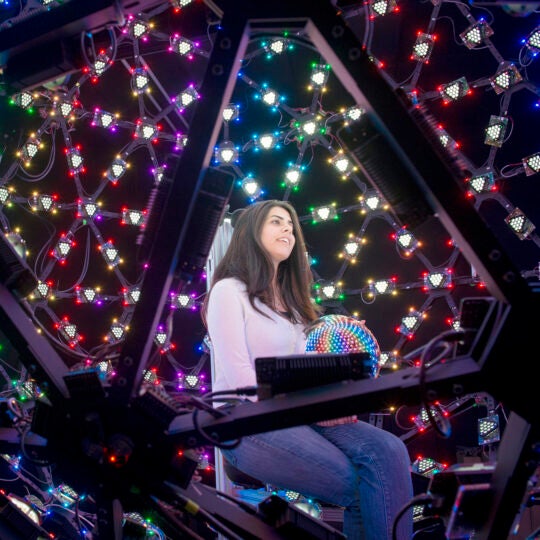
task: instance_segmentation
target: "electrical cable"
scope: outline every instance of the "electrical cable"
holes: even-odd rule
[[[426,375],[427,369],[442,359],[447,353],[452,342],[462,340],[464,335],[464,331],[457,331],[452,329],[438,335],[427,343],[420,357],[419,388],[421,397],[424,408],[430,424],[437,434],[444,438],[449,438],[451,431],[451,423],[444,417],[441,406],[437,403],[431,404],[426,394]],[[429,356],[436,348],[442,346],[444,350],[430,363],[427,362]],[[433,407],[437,409],[438,414],[438,418],[435,417]]]
[[[234,449],[240,444],[241,438],[235,440],[229,443],[224,443],[212,437],[205,432],[200,425],[198,419],[198,413],[199,409],[195,408],[192,413],[192,417],[193,425],[199,435],[212,445],[220,449]],[[227,414],[207,404],[202,408],[202,409],[213,415],[216,419],[227,415]],[[200,403],[205,403],[201,400],[196,400]]]
[[[438,506],[442,502],[442,498],[426,493],[422,493],[412,498],[410,501],[400,508],[394,519],[392,526],[392,540],[397,540],[397,528],[401,519],[407,511],[411,508],[416,505],[425,505]]]
[[[203,438],[212,445],[220,449],[234,449],[240,444],[241,438],[235,440],[229,443],[224,443],[208,435],[201,427],[198,420],[198,410],[204,410],[210,414],[215,418],[222,418],[228,414],[221,408],[214,407],[207,401],[214,401],[213,397],[224,395],[230,397],[225,400],[228,404],[234,401],[241,402],[246,401],[233,395],[256,395],[257,390],[256,386],[238,387],[233,390],[224,390],[212,392],[205,395],[203,399],[192,396],[189,403],[195,406],[192,413],[193,426],[201,436]],[[217,401],[224,401],[222,400],[214,400]]]

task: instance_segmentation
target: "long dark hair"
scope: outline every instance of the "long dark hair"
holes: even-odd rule
[[[290,256],[279,264],[277,275],[277,284],[292,322],[312,323],[319,315],[318,306],[311,300],[311,290],[313,279],[309,264],[303,235],[297,213],[289,202],[277,200],[267,200],[251,204],[240,212],[234,226],[232,238],[225,254],[214,271],[212,285],[225,278],[236,278],[245,284],[251,305],[259,312],[254,302],[256,297],[271,308],[274,304],[272,282],[274,275],[274,267],[271,259],[261,242],[261,231],[271,208],[278,206],[289,212],[293,223],[293,229],[296,241]],[[208,294],[202,306],[202,320],[206,321]]]

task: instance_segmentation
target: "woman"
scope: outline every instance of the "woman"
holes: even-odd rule
[[[203,307],[203,320],[206,325],[213,353],[215,369],[213,391],[221,391],[256,385],[255,358],[259,357],[301,354],[305,352],[306,328],[320,316],[311,298],[312,277],[297,213],[289,203],[275,200],[256,202],[243,210],[238,217],[228,249],[215,270],[212,285]],[[344,508],[343,532],[350,539],[380,540],[391,539],[394,518],[413,496],[409,455],[403,442],[393,434],[364,422],[340,423],[329,426],[326,422],[243,437],[241,443],[233,449],[222,449],[223,456],[241,471],[273,486],[296,491],[304,495]],[[412,534],[412,517],[407,513],[399,522],[397,539],[408,540]]]

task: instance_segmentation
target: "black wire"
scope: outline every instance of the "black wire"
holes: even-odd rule
[[[427,344],[422,353],[421,357],[419,379],[419,389],[423,405],[430,424],[437,434],[443,438],[449,438],[451,434],[451,423],[443,416],[441,406],[436,403],[432,406],[439,410],[439,420],[436,419],[432,409],[431,401],[426,394],[426,375],[427,369],[431,366],[427,363],[429,354],[438,346],[446,347],[453,341],[463,339],[464,333],[455,330],[451,330],[442,333],[434,338]]]
[[[428,420],[431,426],[436,432],[440,436],[443,438],[449,438],[452,430],[451,425],[448,419],[444,417],[443,410],[439,403],[435,403],[431,405],[424,401],[424,406]],[[437,409],[438,413],[438,419],[434,414],[432,408]]]
[[[257,386],[249,386],[237,388],[233,390],[224,390],[212,392],[204,395],[203,399],[192,396],[189,401],[195,406],[192,413],[193,426],[202,438],[212,445],[220,449],[234,449],[241,443],[241,437],[229,443],[224,443],[208,435],[201,427],[198,421],[198,410],[204,410],[216,418],[221,418],[227,415],[222,408],[213,407],[208,401],[225,401],[212,399],[217,396],[225,395],[229,396],[226,401],[227,403],[236,402],[244,403],[246,400],[234,396],[243,395],[255,395],[257,391]]]
[[[198,413],[199,409],[195,408],[192,413],[192,417],[193,425],[199,435],[208,442],[212,445],[220,449],[232,449],[237,448],[241,441],[241,438],[238,439],[230,443],[224,443],[212,437],[205,432],[204,431],[199,424],[198,419]],[[220,411],[218,416],[216,416],[216,412],[220,409],[216,409],[210,406],[212,410],[211,414],[213,414],[215,418],[226,416],[226,414]],[[209,410],[205,409],[208,412],[210,412]]]
[[[232,396],[237,395],[256,395],[257,391],[257,386],[246,386],[248,387],[243,387],[232,390],[224,390],[211,392],[204,395],[203,399],[205,399],[216,396],[223,395],[228,395]]]
[[[422,505],[426,506],[432,503],[440,501],[440,498],[429,494],[421,494],[414,497],[399,510],[394,519],[392,526],[392,540],[397,540],[397,528],[401,519],[407,511],[411,508],[416,505]]]

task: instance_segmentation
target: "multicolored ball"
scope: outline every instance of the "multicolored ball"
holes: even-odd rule
[[[321,316],[308,331],[306,346],[306,352],[327,353],[338,354],[352,352],[364,352],[369,353],[373,366],[373,376],[377,374],[378,363],[380,358],[380,348],[377,340],[373,334],[367,327],[364,322],[349,316],[334,314]]]

